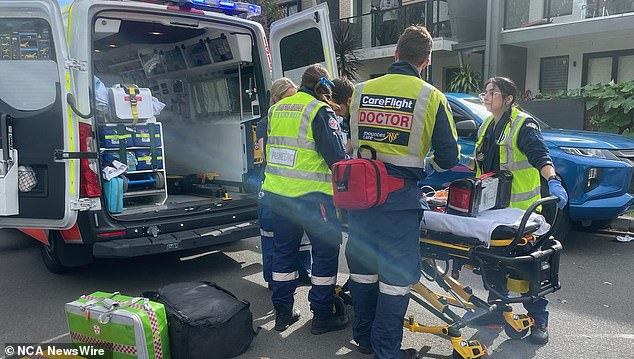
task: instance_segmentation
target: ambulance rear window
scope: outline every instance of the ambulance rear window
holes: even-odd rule
[[[325,61],[324,53],[321,35],[317,28],[310,28],[285,37],[281,41],[279,46],[283,49],[289,49],[286,51],[282,51],[281,58],[283,72],[284,71],[305,67],[316,63],[320,63]]]
[[[55,61],[55,54],[52,34],[50,25],[45,19],[24,19],[4,18],[0,20],[0,60],[51,60]]]

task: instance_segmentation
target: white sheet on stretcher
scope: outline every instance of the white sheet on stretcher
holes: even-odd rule
[[[421,222],[421,229],[425,229],[439,232],[450,233],[457,236],[475,238],[489,246],[491,237],[493,232],[497,227],[502,225],[513,226],[519,226],[521,219],[526,211],[516,208],[504,208],[506,209],[489,210],[482,212],[476,217],[466,217],[431,211],[425,211],[423,219]],[[542,215],[532,213],[528,222],[538,224],[539,228],[534,234],[539,236],[546,233],[550,228],[550,226]]]

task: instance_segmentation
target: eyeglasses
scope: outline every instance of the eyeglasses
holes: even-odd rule
[[[487,97],[491,97],[491,98],[497,95],[502,95],[502,93],[497,91],[491,91],[487,92],[484,92],[479,94],[478,96],[481,101],[485,101],[483,100]]]

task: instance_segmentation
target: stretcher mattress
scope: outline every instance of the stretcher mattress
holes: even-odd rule
[[[475,239],[488,247],[490,244],[491,239],[503,239],[496,237],[512,238],[518,230],[520,222],[525,212],[523,210],[515,208],[504,208],[506,209],[488,210],[480,213],[478,217],[466,217],[431,211],[425,211],[421,224],[421,229],[424,230],[442,233],[447,233],[455,236]],[[532,213],[526,226],[525,233],[532,233],[538,236],[547,232],[550,228],[544,217],[536,213]]]

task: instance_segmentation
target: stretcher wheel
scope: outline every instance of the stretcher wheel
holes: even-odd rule
[[[124,175],[120,175],[123,181],[123,193],[127,193],[128,191],[128,178]]]
[[[529,328],[524,329],[518,332],[512,326],[505,322],[504,326],[504,330],[507,336],[512,339],[520,339],[524,337],[528,332]]]
[[[164,174],[160,172],[158,172],[152,174],[152,177],[155,181],[155,188],[159,189],[163,189],[165,186],[166,181],[165,178]]]

